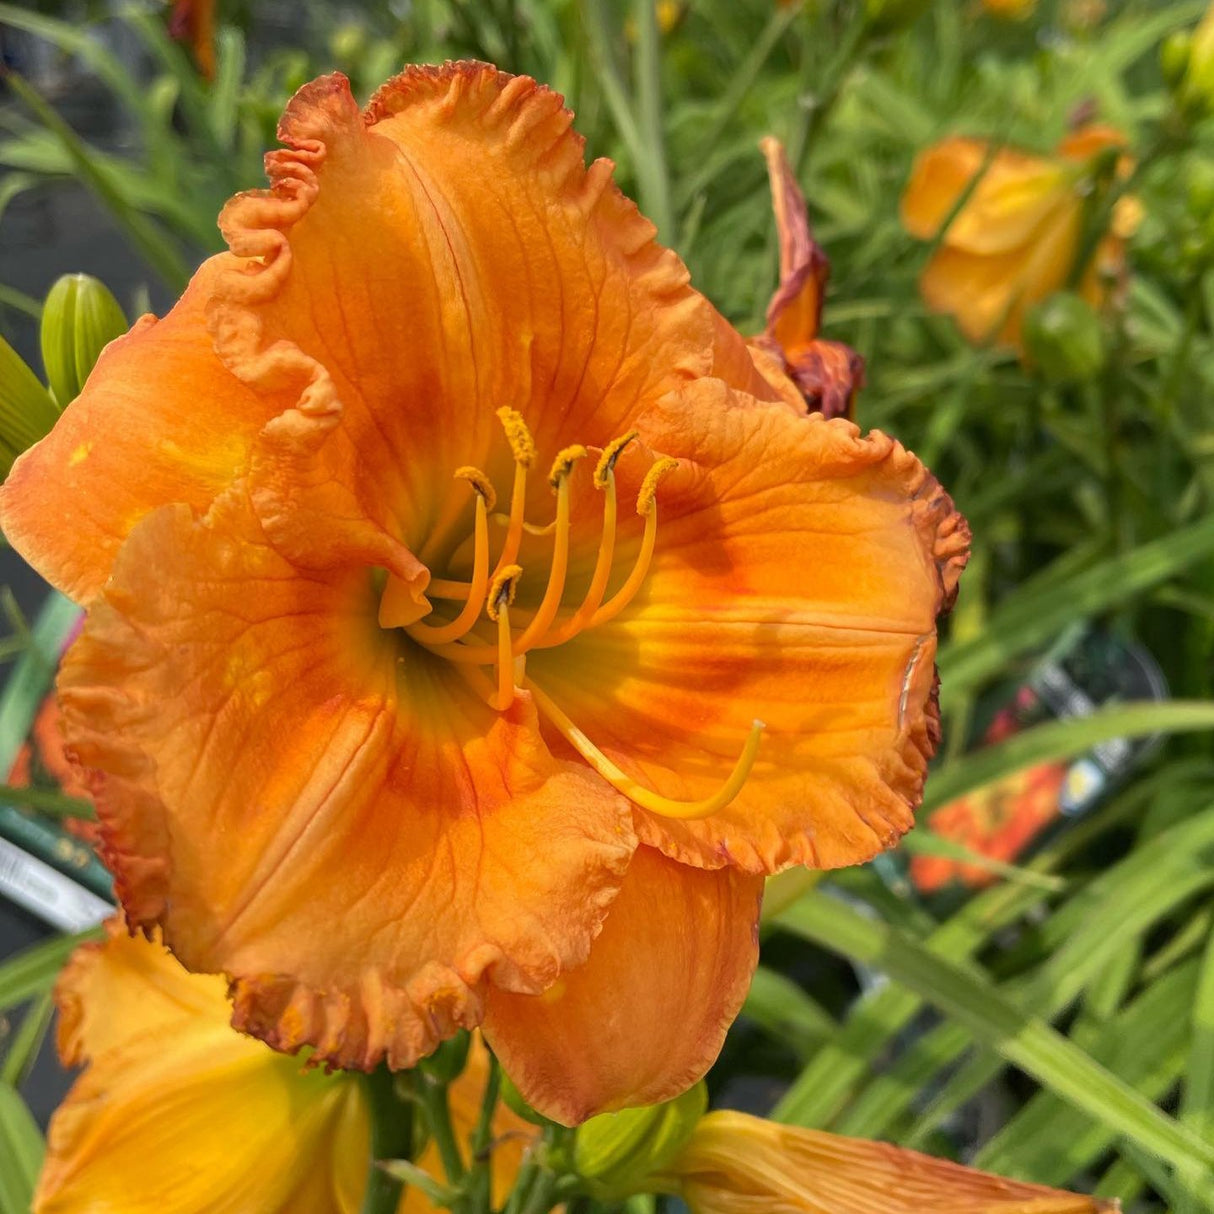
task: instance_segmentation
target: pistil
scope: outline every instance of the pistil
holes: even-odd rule
[[[683,820],[692,820],[709,816],[727,807],[742,789],[756,760],[765,723],[755,719],[743,748],[729,776],[716,793],[703,799],[682,801],[663,796],[645,787],[612,762],[533,681],[528,681],[526,685],[541,713],[600,776],[638,806],[661,816]]]

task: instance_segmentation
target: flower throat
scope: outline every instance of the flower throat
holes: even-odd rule
[[[507,711],[520,688],[529,691],[539,712],[605,780],[640,807],[663,816],[685,819],[703,818],[724,808],[739,794],[756,759],[764,723],[755,721],[731,773],[713,796],[684,802],[665,797],[642,785],[613,763],[525,672],[528,652],[559,646],[584,631],[610,621],[630,604],[646,580],[656,544],[658,524],[657,490],[678,461],[665,456],[653,462],[637,493],[636,512],[645,521],[640,547],[625,581],[609,599],[606,595],[614,564],[618,510],[615,464],[636,433],[628,432],[605,446],[593,470],[593,486],[604,495],[600,541],[589,586],[572,614],[561,615],[569,562],[571,522],[570,482],[577,464],[590,454],[582,444],[566,447],[554,458],[547,480],[556,497],[555,519],[541,526],[525,520],[528,479],[537,457],[535,442],[520,414],[506,407],[497,411],[513,456],[514,473],[508,514],[496,510],[497,495],[489,476],[471,465],[457,469],[454,476],[469,483],[475,499],[473,570],[469,581],[431,579],[420,607],[404,582],[389,577],[378,612],[381,627],[401,627],[413,641],[451,663],[472,689],[495,711]],[[511,611],[523,569],[518,560],[524,534],[552,537],[551,556],[543,598],[521,626],[512,625]],[[462,605],[452,618],[431,624],[429,598]],[[485,616],[496,626],[496,640],[488,643],[473,631]],[[506,529],[497,559],[491,558],[490,523]]]

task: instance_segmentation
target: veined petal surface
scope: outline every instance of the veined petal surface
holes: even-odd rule
[[[757,927],[763,880],[731,869],[709,872],[682,865],[645,846],[637,848],[621,889],[587,963],[564,976],[543,994],[531,996],[495,991],[488,996],[485,1034],[507,1070],[531,1105],[551,1118],[572,1126],[593,1113],[660,1102],[683,1092],[704,1075],[718,1055],[726,1033],[746,995],[758,956]]]
[[[333,441],[345,450],[345,479],[359,484],[365,509],[428,564],[441,563],[466,532],[467,488],[451,483],[455,468],[474,464],[498,480],[511,465],[496,414],[503,406],[520,412],[547,458],[570,443],[605,444],[623,432],[643,404],[679,383],[723,367],[755,392],[761,384],[740,339],[691,286],[680,259],[655,244],[653,227],[615,187],[607,160],[584,167],[583,145],[559,96],[526,78],[508,76],[485,64],[460,63],[412,68],[382,87],[361,115],[342,75],[326,76],[305,87],[289,105],[278,131],[287,148],[267,157],[273,188],[236,197],[220,219],[231,246],[209,314],[217,348],[236,375],[270,398],[293,386],[302,411],[314,417],[339,411],[343,422]]]
[[[862,438],[854,425],[733,394],[719,382],[703,381],[663,400],[639,424],[645,442],[683,462],[660,486],[657,548],[645,588],[628,610],[559,650],[533,655],[529,675],[608,756],[631,775],[670,798],[694,800],[711,795],[725,780],[755,718],[766,724],[754,769],[731,805],[707,818],[683,821],[636,810],[639,837],[677,860],[706,867],[734,865],[751,872],[773,872],[793,864],[832,867],[866,861],[909,828],[938,735],[934,665],[937,617],[951,602],[968,550],[968,529],[935,479],[902,446],[878,432]]]
[[[110,584],[64,664],[59,685],[67,735],[78,759],[92,770],[105,850],[131,923],[163,926],[166,941],[191,970],[226,973],[234,980],[235,1024],[288,1051],[309,1043],[326,1062],[367,1068],[386,1056],[394,1067],[409,1066],[457,1028],[478,1024],[484,984],[537,992],[585,957],[628,862],[634,840],[625,801],[581,764],[555,760],[541,738],[529,702],[521,697],[508,713],[493,713],[417,649],[400,651],[395,635],[376,626],[372,569],[352,563],[305,575],[269,546],[245,494],[238,488],[198,521],[187,507],[163,507],[137,527],[120,554]]]
[[[251,443],[273,410],[229,373],[214,352],[203,314],[216,276],[214,262],[204,263],[175,307],[161,321],[147,316],[104,350],[79,397],[68,405],[52,433],[20,457],[0,491],[0,523],[7,538],[51,584],[78,601],[87,601],[104,583],[118,548],[137,521],[154,508],[170,502],[185,502],[202,511],[242,468]]]

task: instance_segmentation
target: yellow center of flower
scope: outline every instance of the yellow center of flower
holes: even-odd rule
[[[584,445],[568,446],[556,455],[547,478],[557,500],[554,520],[541,526],[527,521],[525,514],[528,479],[537,456],[535,443],[521,416],[510,408],[497,411],[513,456],[514,471],[509,513],[496,512],[497,494],[488,476],[474,467],[459,467],[454,476],[468,482],[475,495],[472,572],[467,581],[432,578],[427,588],[427,597],[463,605],[451,618],[407,602],[405,588],[391,578],[384,592],[380,622],[401,627],[412,640],[450,663],[487,704],[499,712],[509,709],[520,687],[529,691],[539,712],[600,775],[640,807],[665,816],[688,819],[714,814],[732,801],[745,783],[757,754],[764,723],[755,721],[731,774],[712,796],[690,802],[664,797],[636,781],[609,759],[525,672],[528,652],[553,647],[616,617],[634,599],[646,579],[656,544],[658,521],[657,493],[661,480],[677,466],[677,460],[660,457],[649,470],[638,491],[635,511],[645,521],[640,547],[624,582],[610,598],[605,597],[613,570],[617,528],[616,461],[636,435],[633,431],[612,441],[603,450],[592,473],[593,486],[604,495],[600,540],[588,588],[573,612],[561,616],[569,565],[571,525],[571,480],[579,463],[589,455]],[[511,612],[524,570],[519,558],[524,535],[551,536],[551,553],[543,596],[521,626],[512,625]],[[491,558],[491,524],[505,531],[496,559]],[[496,629],[492,642],[475,631],[485,617]]]

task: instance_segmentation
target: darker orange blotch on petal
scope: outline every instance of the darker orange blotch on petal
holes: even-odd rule
[[[604,1111],[659,1102],[676,1096],[701,1078],[715,1061],[727,1032],[745,997],[758,955],[757,927],[763,880],[729,869],[709,872],[686,867],[647,847],[639,847],[588,961],[538,997],[492,992],[487,999],[485,1035],[529,1104],[549,1117],[571,1126]]]
[[[760,404],[706,380],[656,406],[638,423],[646,443],[680,458],[679,468],[661,485],[659,540],[645,589],[626,612],[552,653],[533,654],[528,674],[613,761],[647,786],[678,800],[699,800],[722,786],[757,717],[766,724],[754,766],[734,801],[708,818],[682,821],[636,810],[640,838],[685,863],[771,873],[795,863],[828,868],[865,861],[908,830],[938,738],[934,666],[937,616],[951,604],[968,552],[969,529],[935,479],[903,447],[879,432],[863,438],[850,422],[801,416],[783,404]]]

